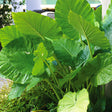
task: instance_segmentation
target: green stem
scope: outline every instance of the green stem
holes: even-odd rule
[[[90,94],[93,88],[93,85],[91,83],[90,92]]]
[[[54,53],[54,57],[59,65],[59,66],[61,69],[62,71],[63,69],[63,73],[66,74],[66,73],[63,68],[63,67],[55,55]]]
[[[60,97],[59,96],[50,82],[46,79],[45,81],[46,81],[54,92],[58,100],[60,100]]]
[[[68,83],[69,83],[69,88],[68,89],[70,92],[70,88],[71,82],[70,79]]]
[[[55,102],[57,102],[57,101],[56,97],[54,100],[53,95],[51,97],[51,94],[46,93],[48,92],[44,92],[42,93],[46,95],[50,98]]]
[[[63,78],[64,78],[64,75],[60,72],[58,71],[54,72],[58,74]]]
[[[73,86],[73,83],[70,83],[71,87],[73,90],[74,92],[75,90]]]
[[[87,90],[90,88],[91,84],[90,82],[88,86],[87,84]]]
[[[82,46],[84,47],[84,43],[83,43],[80,33],[79,36]]]
[[[103,97],[105,94],[105,85],[103,85],[102,88],[102,93],[101,91]]]
[[[52,75],[53,75],[54,79],[58,86],[58,81],[55,75],[52,71],[48,63],[44,60],[43,60],[50,70]]]
[[[87,40],[87,41],[90,53],[91,58],[93,58],[91,47],[88,39]]]
[[[59,88],[59,84],[57,79],[55,75],[52,71],[49,65],[46,61],[44,61],[46,65],[47,65],[51,72],[54,78],[56,83],[57,83],[58,87],[58,88],[61,92],[62,96],[63,96],[62,90]]]
[[[60,90],[62,96],[62,98],[64,94],[63,90],[58,87],[59,86],[53,85],[54,86],[58,89]]]
[[[69,72],[68,68],[66,67],[68,66],[63,65],[63,67],[65,71],[66,74],[70,73]]]
[[[91,58],[93,58],[91,47],[87,36],[86,36],[85,32],[84,32],[86,40],[87,40],[88,45],[90,53]],[[83,30],[83,29],[82,28],[82,30]]]

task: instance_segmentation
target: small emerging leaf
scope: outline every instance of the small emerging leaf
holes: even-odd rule
[[[45,61],[48,55],[48,52],[45,47],[43,43],[40,43],[37,48],[38,49],[34,51],[34,55],[36,56],[34,59],[35,64],[34,65],[32,72],[33,75],[41,75],[44,71],[45,70],[44,67],[44,59]]]
[[[37,57],[35,59],[34,57],[34,62],[35,62],[34,66],[32,70],[32,75],[41,75],[44,71],[44,64],[42,59]]]
[[[34,51],[34,56],[37,56],[43,58],[41,59],[46,59],[48,55],[48,52],[45,47],[43,43],[40,43],[37,48],[38,49]]]

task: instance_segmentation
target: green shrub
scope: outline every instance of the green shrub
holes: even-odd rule
[[[66,112],[91,112],[91,110],[96,112],[100,111],[101,112],[105,111],[106,107],[105,92],[105,85],[111,81],[112,81],[112,52],[111,35],[112,17],[111,10],[112,12],[112,3],[107,12],[106,18],[102,21],[101,6],[95,11],[91,8],[89,3],[85,0],[57,0],[55,11],[55,20],[45,16],[36,13],[31,11],[26,12],[12,13],[15,25],[10,26],[4,28],[0,30],[0,40],[3,48],[0,54],[0,75],[7,77],[14,81],[11,91],[9,95],[9,99],[13,99],[19,97],[16,101],[19,106],[12,105],[12,108],[16,108],[11,111],[28,111],[35,110],[39,111]],[[27,92],[33,90],[31,89],[36,86],[36,92],[32,95],[27,95]],[[30,101],[32,102],[34,100],[36,106],[29,107]]]

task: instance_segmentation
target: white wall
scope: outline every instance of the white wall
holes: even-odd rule
[[[30,11],[37,10],[41,10],[41,0],[26,0],[26,10],[32,10]]]
[[[102,18],[104,18],[105,13],[106,15],[106,10],[107,10],[109,5],[111,2],[111,0],[102,0]]]

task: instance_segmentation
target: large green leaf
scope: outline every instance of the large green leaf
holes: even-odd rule
[[[80,16],[75,13],[71,11],[70,11],[69,15],[68,19],[69,17],[69,22],[74,28],[75,29],[83,36],[85,37],[88,43],[89,46],[90,43],[96,46],[98,46],[104,49],[106,49],[110,47],[109,41],[108,40],[105,36],[104,32],[102,32],[96,27],[91,24],[82,18],[82,16]]]
[[[86,89],[84,89],[80,91],[76,93],[77,92],[71,93],[73,92],[68,92],[68,93],[64,95],[63,99],[60,100],[58,104],[58,107],[57,112],[87,112],[87,110],[89,103],[89,97],[88,93]]]
[[[92,77],[94,73],[100,69],[100,59],[99,61],[98,57],[94,57],[94,58],[90,60],[83,66],[81,70],[77,75],[77,77],[74,81],[74,86],[77,88],[79,88],[84,82],[88,80]]]
[[[8,96],[9,100],[13,99],[17,97],[20,97],[22,93],[25,89],[26,85],[18,84],[14,83]]]
[[[7,26],[1,29],[0,30],[0,41],[2,45],[2,47],[4,47],[10,42],[13,40],[18,38],[22,36],[23,35],[19,33],[15,25],[11,25],[13,26]]]
[[[78,41],[66,39],[59,39],[61,40],[54,41],[53,46],[54,44],[55,53],[57,57],[59,60],[64,62],[65,63],[71,63],[75,57],[77,57],[78,54],[82,49],[80,42]]]
[[[55,9],[55,14],[56,20],[60,26],[61,26],[64,33],[68,36],[72,38],[74,38],[75,34],[76,36],[76,32],[75,29],[73,29],[72,25],[69,24],[68,19],[68,15],[70,10],[71,10],[76,13],[82,16],[83,18],[92,23],[94,23],[95,18],[94,17],[94,13],[92,9],[90,7],[89,3],[85,0],[57,0],[56,6]],[[75,39],[76,38],[78,37],[75,37]]]
[[[82,68],[80,72],[79,72],[77,76],[77,80],[74,81],[74,84],[76,88],[80,87],[84,82],[90,79],[94,86],[103,85],[109,83],[112,79],[112,68],[111,70],[112,66],[112,55],[108,53],[107,54],[103,53],[104,54],[100,54],[95,57],[87,62]]]
[[[91,82],[95,85],[93,86],[104,85],[108,83],[112,80],[112,55],[110,54],[105,54],[102,56],[103,55],[99,55],[98,62],[99,64],[100,62],[100,69],[99,70],[94,73],[96,74],[92,77]]]
[[[17,39],[8,44],[6,47],[4,47],[0,53],[0,73],[8,78],[14,81],[14,82],[21,83],[21,84],[28,83],[28,82],[32,76],[31,77],[32,69],[34,64],[33,59],[34,57],[31,51],[32,51],[29,47],[28,48],[29,44],[26,44],[25,40],[22,38],[18,38],[20,39]]]
[[[61,34],[61,29],[60,29],[55,21],[56,20],[54,20],[50,18],[39,14],[34,12],[28,11],[29,12],[25,12],[13,13],[13,17],[14,21],[17,26],[18,30],[19,30],[23,33],[29,35],[36,35],[40,37],[41,37],[44,41],[45,37],[52,39],[55,39],[60,38]]]

